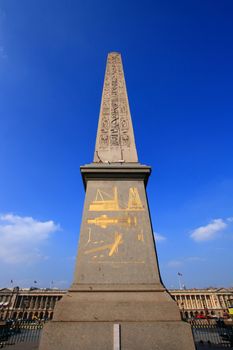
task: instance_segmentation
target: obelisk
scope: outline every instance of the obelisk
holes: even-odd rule
[[[95,150],[93,163],[81,167],[81,172],[86,192],[74,279],[71,287],[68,292],[56,306],[53,320],[45,326],[40,345],[40,350],[195,350],[190,325],[181,320],[179,309],[161,281],[146,192],[146,186],[151,170],[150,166],[141,165],[138,160],[121,58],[120,53],[112,52],[108,56],[99,119]]]

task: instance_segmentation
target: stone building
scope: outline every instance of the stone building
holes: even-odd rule
[[[4,320],[8,318],[12,318],[16,319],[20,318],[29,319],[53,319],[53,312],[56,302],[59,301],[66,292],[67,291],[56,289],[39,289],[35,288],[27,289],[26,288],[20,289],[18,287],[11,289],[5,288],[0,290],[0,319]]]
[[[228,317],[228,308],[233,305],[233,288],[210,288],[208,289],[197,289],[175,290],[170,290],[170,292],[177,303],[182,313],[185,318],[189,318],[201,316],[218,317]]]
[[[53,310],[57,301],[59,301],[66,292],[66,290],[52,289],[37,289],[33,288],[29,289],[18,289],[17,287],[13,289],[4,288],[0,290],[0,319],[4,320],[8,318],[41,319],[52,319],[53,315]],[[229,306],[233,306],[233,288],[228,289],[224,288],[211,288],[209,289],[196,289],[174,290],[169,291],[177,303],[181,312],[185,318],[200,317],[208,315],[214,317],[223,317],[227,316]]]

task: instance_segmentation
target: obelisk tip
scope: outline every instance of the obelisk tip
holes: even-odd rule
[[[116,52],[110,52],[108,55],[106,70],[102,97],[97,135],[94,158],[94,162],[101,163],[119,163],[138,162],[137,153],[135,144],[133,128],[131,118],[125,81],[121,57],[120,53]]]

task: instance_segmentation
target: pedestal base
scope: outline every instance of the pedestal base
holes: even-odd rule
[[[40,350],[127,350],[195,350],[191,329],[188,323],[179,321],[173,322],[120,322],[120,347],[114,346],[114,323],[110,322],[49,322],[44,328],[40,346]]]
[[[114,291],[70,292],[57,304],[55,309],[54,320],[44,326],[39,350],[195,350],[190,324],[181,321],[178,307],[166,290],[154,291],[146,291]],[[118,329],[119,333],[115,334],[114,330]],[[120,327],[113,327],[117,324]]]

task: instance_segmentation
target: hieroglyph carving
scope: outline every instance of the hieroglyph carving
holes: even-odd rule
[[[128,102],[122,64],[120,55],[117,54],[113,55],[109,55],[105,78],[102,100],[101,113],[101,119],[99,141],[100,148],[104,149],[109,147],[130,147],[129,126],[129,117]]]

